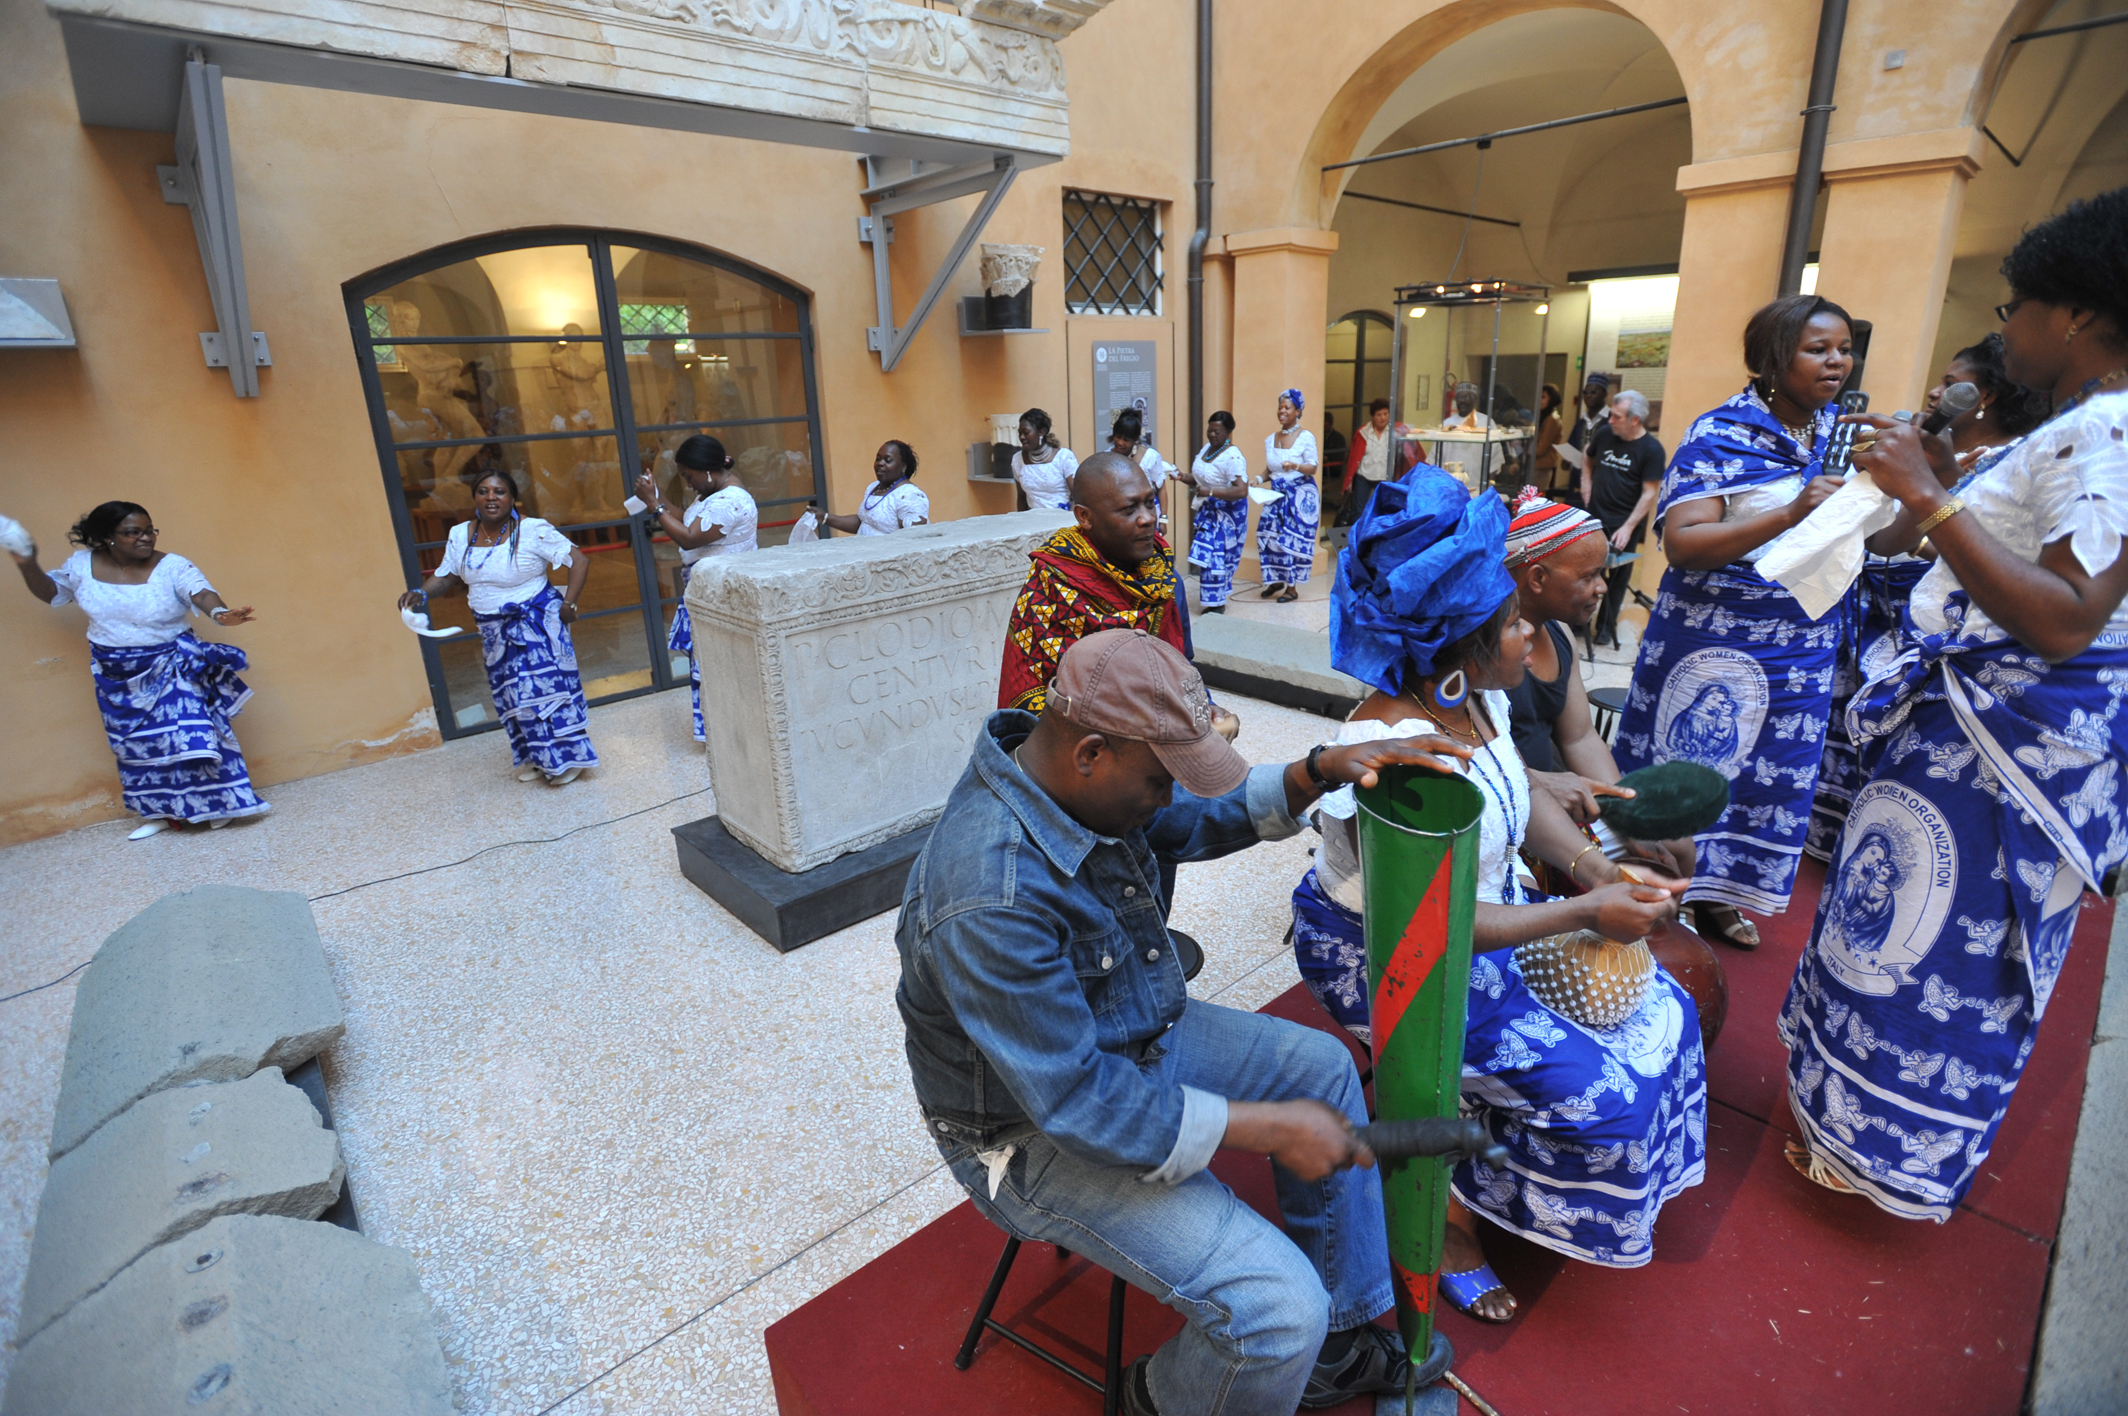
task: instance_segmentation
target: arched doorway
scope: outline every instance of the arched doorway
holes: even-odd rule
[[[1341,458],[1334,457],[1328,433],[1333,418],[1340,448],[1348,444],[1352,434],[1368,417],[1367,408],[1373,399],[1390,395],[1393,324],[1390,317],[1374,310],[1351,311],[1328,324],[1326,336],[1324,390],[1325,438],[1325,486],[1341,478]]]
[[[688,666],[664,648],[679,589],[677,548],[630,516],[623,503],[638,475],[650,470],[674,501],[688,500],[670,456],[684,438],[700,431],[721,439],[760,506],[763,543],[779,542],[807,500],[824,495],[811,313],[805,293],[760,272],[687,244],[628,234],[569,230],[514,233],[431,251],[347,285],[347,308],[408,583],[436,566],[451,526],[470,517],[472,480],[496,468],[510,474],[526,512],[554,522],[594,563],[574,632],[587,697],[595,704],[686,683]],[[432,622],[468,631],[467,638],[422,640],[441,732],[448,738],[496,727],[469,610],[461,597],[436,601]]]

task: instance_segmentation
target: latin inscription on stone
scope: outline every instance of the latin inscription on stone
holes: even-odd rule
[[[996,707],[997,681],[1009,605],[993,595],[890,617],[789,636],[787,644],[792,670],[793,719],[806,772],[865,772],[878,755],[900,753],[915,745],[949,744],[964,756],[982,720]]]
[[[1066,520],[1054,512],[1028,512],[913,528],[890,536],[840,539],[698,562],[686,592],[701,670],[708,753],[719,818],[732,835],[784,871],[804,871],[924,825],[935,816],[966,768],[974,739],[994,707],[1010,609],[1025,581],[1029,552]]]

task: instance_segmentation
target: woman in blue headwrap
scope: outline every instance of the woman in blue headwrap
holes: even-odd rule
[[[1775,915],[1785,911],[1810,824],[1846,617],[1835,613],[1815,622],[1788,591],[1760,575],[1754,563],[1776,537],[1799,523],[1843,483],[1820,470],[1837,410],[1831,406],[1853,367],[1853,333],[1845,310],[1816,296],[1800,295],[1774,301],[1752,315],[1744,334],[1745,359],[1754,376],[1746,389],[1694,423],[1670,464],[1655,513],[1669,562],[1645,633],[1613,750],[1622,772],[1670,760],[1692,760],[1722,773],[1731,783],[1730,805],[1719,821],[1698,836],[1697,868],[1685,896],[1700,932],[1749,949],[1760,937],[1740,907]]]
[[[1479,874],[1464,1051],[1463,1104],[1514,1157],[1503,1170],[1456,1169],[1441,1292],[1455,1306],[1485,1321],[1507,1322],[1517,1305],[1483,1258],[1477,1214],[1557,1252],[1622,1269],[1648,1263],[1660,1205],[1704,1174],[1705,1086],[1698,1017],[1686,994],[1658,968],[1638,1008],[1614,1026],[1594,1026],[1551,1008],[1526,986],[1513,946],[1584,928],[1616,940],[1638,940],[1675,912],[1676,883],[1629,883],[1548,796],[1533,796],[1510,730],[1507,691],[1523,679],[1532,635],[1504,565],[1507,512],[1490,492],[1476,497],[1438,468],[1420,466],[1378,489],[1342,553],[1331,618],[1332,663],[1376,690],[1338,733],[1340,744],[1443,731],[1474,749],[1464,772],[1480,789]],[[1294,894],[1296,953],[1304,981],[1340,1023],[1370,1044],[1355,804],[1349,789],[1324,796],[1315,819],[1324,843]],[[1549,900],[1516,874],[1518,850],[1557,866],[1588,891],[1573,899]]]
[[[1281,393],[1278,408],[1279,431],[1266,437],[1266,472],[1270,486],[1281,498],[1264,506],[1258,522],[1258,546],[1264,599],[1276,595],[1280,604],[1298,600],[1298,586],[1310,579],[1319,521],[1319,491],[1315,480],[1319,459],[1313,434],[1296,426],[1305,404],[1302,392],[1292,387]]]

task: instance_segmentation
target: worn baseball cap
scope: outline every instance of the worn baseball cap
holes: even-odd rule
[[[1080,726],[1106,735],[1145,742],[1183,788],[1201,797],[1220,797],[1242,785],[1250,766],[1213,728],[1212,708],[1200,675],[1182,654],[1163,641],[1139,629],[1113,629],[1090,634],[1066,648],[1048,692],[1048,704]]]

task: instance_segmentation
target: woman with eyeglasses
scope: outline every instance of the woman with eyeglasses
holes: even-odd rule
[[[1891,647],[1912,590],[1934,563],[1932,549],[1924,545],[1891,555],[1868,555],[1844,610],[1857,632],[1844,638],[1834,678],[1834,694],[1805,853],[1825,862],[1865,776],[1846,719],[1847,706],[1863,679],[1862,663],[1897,651]],[[1932,412],[1947,389],[1960,382],[1971,382],[1980,392],[1980,403],[1953,418],[1946,428],[1956,459],[1943,469],[1950,487],[1976,476],[2013,449],[2022,437],[2047,417],[2048,395],[2017,384],[2006,376],[2001,335],[1992,333],[1952,356],[1925,403]]]
[[[39,567],[35,546],[14,557],[29,592],[49,605],[78,603],[87,615],[95,695],[117,763],[124,804],[145,820],[128,839],[141,840],[180,822],[220,828],[232,820],[266,813],[271,808],[256,795],[230,722],[252,693],[238,676],[249,664],[242,649],[199,639],[186,626],[190,616],[201,613],[223,628],[249,623],[254,610],[226,605],[199,569],[183,556],[160,550],[149,512],[130,501],[109,501],[81,516],[68,533],[77,550],[52,572]]]
[[[2071,205],[2027,231],[2000,267],[2014,298],[1999,310],[2006,377],[2051,397],[2053,416],[1971,480],[1958,476],[1953,439],[1879,416],[1860,416],[1853,460],[1900,509],[1869,546],[1879,556],[1932,543],[1937,560],[1911,592],[1893,653],[1870,662],[1847,715],[1871,779],[1858,792],[1832,852],[1822,903],[1780,1016],[1790,1108],[1801,1128],[1787,1158],[1814,1181],[1906,1218],[1948,1221],[1983,1172],[2092,892],[2128,859],[2128,819],[2120,786],[2128,751],[2128,514],[2128,187]]]
[[[600,762],[588,734],[588,711],[570,629],[589,575],[590,558],[550,522],[518,512],[516,485],[507,472],[497,469],[484,473],[473,485],[474,518],[451,527],[439,567],[421,585],[398,598],[399,609],[425,611],[430,597],[463,586],[476,623],[495,711],[509,740],[517,780],[529,782],[543,776],[551,786],[566,786]],[[567,568],[567,589],[558,592],[549,579],[549,571]]]

